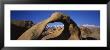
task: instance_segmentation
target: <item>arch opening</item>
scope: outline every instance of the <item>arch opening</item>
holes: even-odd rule
[[[46,36],[50,34],[54,34],[54,36],[57,36],[61,34],[61,33],[64,29],[64,24],[60,22],[55,22],[51,23],[48,23],[44,29],[41,35],[38,39],[41,39]],[[59,34],[59,32],[60,32],[60,33]]]

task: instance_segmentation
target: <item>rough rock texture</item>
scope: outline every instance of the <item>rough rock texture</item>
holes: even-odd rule
[[[22,33],[23,33],[33,25],[34,25],[32,21],[20,20],[12,20],[11,23],[11,40],[15,40],[19,38],[20,35],[21,37]]]
[[[82,39],[85,40],[100,40],[100,28],[94,27],[86,27],[82,26],[80,27]]]
[[[56,12],[54,13],[47,19],[37,24],[36,24],[22,34],[18,39],[19,40],[25,40],[36,39],[40,39],[41,35],[42,37],[43,31],[44,31],[47,24],[50,23],[56,22],[60,22],[64,24],[64,29],[63,29],[59,31],[60,30],[56,30],[53,32],[49,32],[51,33],[41,38],[43,40],[51,39],[60,40],[67,40],[65,39],[74,40],[79,40],[80,39],[80,35],[81,33],[79,28],[75,22],[71,19],[69,18],[70,17],[62,13]]]
[[[34,25],[32,21],[27,21],[29,20],[25,21],[27,20],[13,20],[12,19],[11,24],[21,27],[29,28]]]
[[[49,34],[43,37],[42,40],[50,39],[50,38],[54,38],[58,36],[62,33],[63,30],[63,28],[57,27],[57,28],[54,28],[54,30],[52,30],[51,29],[46,31],[47,32],[47,34]],[[50,30],[51,30],[51,31]],[[43,33],[42,34],[43,34]]]

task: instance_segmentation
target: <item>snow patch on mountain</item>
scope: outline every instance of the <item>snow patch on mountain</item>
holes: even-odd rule
[[[100,28],[100,26],[92,25],[88,24],[84,24],[80,26],[87,27],[91,27],[96,28]]]

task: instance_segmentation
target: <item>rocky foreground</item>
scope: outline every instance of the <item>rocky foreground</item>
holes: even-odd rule
[[[100,28],[97,27],[85,27],[85,26],[80,26],[80,29],[81,29],[81,36],[82,36],[82,40],[100,40]],[[64,27],[58,26],[57,27],[46,27],[45,30],[43,31],[42,36],[39,37],[39,39],[45,39],[45,38],[48,39],[48,38],[46,38],[47,35],[54,33],[54,32],[61,31],[64,29]],[[17,33],[20,34],[21,33],[21,34],[26,31],[28,28],[22,27],[22,29],[24,29],[24,31],[23,30],[21,30],[21,32]],[[13,35],[14,36],[18,35],[16,33],[19,31],[14,29],[12,31],[12,33],[17,35]],[[50,35],[54,37],[54,35],[58,35],[58,33],[55,34],[54,35]],[[21,26],[15,27],[19,29]],[[13,33],[13,31],[15,31],[15,33]],[[11,26],[14,27],[14,26]],[[17,39],[18,37],[16,38]],[[19,28],[18,27],[19,27]],[[20,36],[20,35],[19,35]]]
[[[80,39],[85,40],[100,40],[100,28],[98,27],[90,27],[80,26],[81,33],[81,37],[83,37]],[[51,27],[45,28],[45,30],[42,35],[45,36],[54,32],[61,31],[65,28],[64,27],[58,26],[56,27]],[[57,35],[57,33],[53,35],[51,36]]]

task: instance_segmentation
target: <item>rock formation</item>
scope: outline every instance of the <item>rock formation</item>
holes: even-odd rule
[[[23,33],[32,26],[34,25],[32,21],[24,20],[12,20],[11,23],[11,40],[16,40],[20,37],[19,36],[23,35],[21,34]]]
[[[69,18],[70,17],[61,13],[55,12],[57,13],[52,14],[51,18],[50,16],[51,22],[49,23],[54,22],[60,22],[64,24],[64,30],[61,32],[57,32],[50,34],[44,37],[48,38],[47,37],[51,39],[58,40],[68,40],[66,39],[72,40],[76,40],[80,39],[80,30],[77,25],[73,20]],[[56,34],[58,33],[60,34],[55,36],[55,34]],[[56,37],[53,37],[54,36]]]
[[[19,27],[22,27],[29,28],[34,25],[32,21],[24,20],[13,20],[12,19],[11,24],[15,25]]]
[[[35,39],[39,39],[40,37],[41,35],[42,37],[43,31],[44,31],[47,24],[50,23],[56,22],[60,22],[64,24],[64,29],[60,30],[61,31],[57,30],[53,32],[49,32],[51,33],[41,38],[43,40],[51,39],[60,40],[67,40],[65,39],[73,40],[77,40],[81,39],[80,36],[81,33],[79,28],[75,22],[68,16],[64,14],[59,12],[56,12],[54,13],[47,19],[37,24],[36,24],[22,34],[18,39],[19,40],[26,40]]]
[[[80,27],[82,40],[100,40],[100,28],[96,27],[86,27],[82,26]]]

